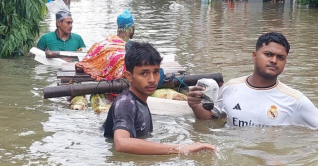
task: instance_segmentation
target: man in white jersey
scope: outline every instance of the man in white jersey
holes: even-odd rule
[[[260,36],[256,44],[256,50],[252,55],[254,66],[254,70],[252,75],[231,79],[220,88],[218,99],[212,110],[208,110],[204,109],[201,102],[204,88],[196,86],[191,89],[188,94],[188,103],[197,118],[205,120],[217,118],[227,118],[227,125],[240,127],[247,126],[261,126],[294,125],[303,126],[318,130],[318,109],[306,96],[297,90],[291,88],[279,81],[277,78],[282,72],[285,66],[290,47],[288,42],[282,34],[274,32],[270,32]]]

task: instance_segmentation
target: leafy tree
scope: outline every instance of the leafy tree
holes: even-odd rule
[[[318,7],[318,0],[298,0],[298,3],[301,5],[308,5],[312,7]]]
[[[44,19],[46,12],[46,8],[45,4],[47,0],[0,0],[0,57],[8,57],[17,55],[22,56],[24,48],[28,50],[33,46],[35,37],[39,34],[39,28],[40,30],[39,22]]]
[[[310,0],[310,1],[309,5],[313,7],[318,7],[318,0]]]

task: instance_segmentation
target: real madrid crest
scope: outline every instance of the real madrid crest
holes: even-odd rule
[[[277,108],[275,105],[270,106],[272,107],[267,111],[267,116],[272,119],[276,119],[278,117],[278,113]]]

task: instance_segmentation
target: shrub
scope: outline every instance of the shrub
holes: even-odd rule
[[[318,0],[310,0],[310,1],[309,5],[313,7],[318,7]]]
[[[298,0],[298,4],[303,5],[309,5],[311,7],[318,7],[318,0]]]
[[[29,49],[33,46],[34,42],[34,38],[39,34],[39,30],[40,28],[39,23],[44,17],[46,13],[46,5],[45,7],[46,0],[0,0],[0,57],[6,57],[19,55],[22,56],[23,54],[23,48]]]

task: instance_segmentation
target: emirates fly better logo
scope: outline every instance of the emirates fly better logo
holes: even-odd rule
[[[278,117],[278,113],[277,108],[275,105],[270,106],[272,107],[267,111],[267,116],[272,119],[276,119]]]

